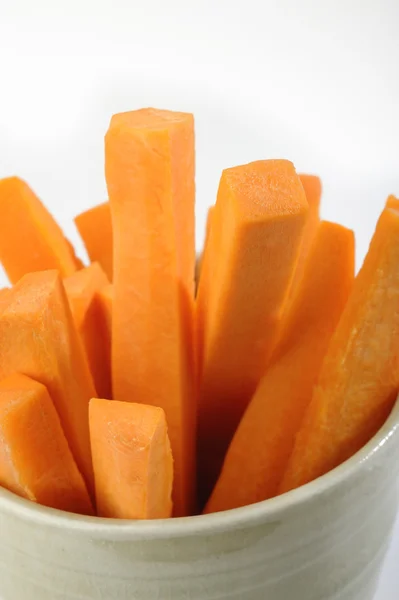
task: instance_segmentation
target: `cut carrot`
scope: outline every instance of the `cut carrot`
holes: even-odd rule
[[[99,395],[105,398],[111,398],[110,341],[107,322],[107,316],[103,310],[103,306],[96,295],[104,287],[110,285],[107,277],[98,263],[93,263],[88,267],[80,270],[64,280],[64,284],[74,319],[75,324],[83,342],[96,389]]]
[[[387,200],[386,203],[385,207],[387,208],[391,208],[397,210],[399,209],[399,199],[392,195],[390,195]]]
[[[313,388],[316,383],[320,367],[330,339],[345,305],[353,282],[354,272],[354,239],[353,232],[333,223],[322,222],[319,226],[309,254],[304,274],[298,289],[289,319],[297,334],[291,338],[291,345],[286,347],[284,356],[272,364],[261,381],[240,423],[227,453],[221,474],[206,508],[206,512],[214,512],[242,506],[267,499],[275,495],[291,454],[297,433],[307,406],[311,400]]]
[[[92,399],[90,403],[90,431],[95,478],[97,509],[99,516],[112,518],[133,519],[153,519],[170,517],[172,512],[172,503],[171,498],[173,478],[173,462],[167,430],[165,414],[162,409],[147,405],[99,399]]]
[[[17,494],[30,500],[52,508],[93,516],[93,508],[83,479],[76,465],[61,427],[60,421],[47,390],[43,385],[23,375],[14,374],[0,382],[0,485]]]
[[[16,177],[12,177],[0,180],[0,260],[11,282],[16,283],[25,273],[50,269],[57,269],[64,276],[68,276],[77,270],[76,259],[69,243],[65,238],[59,226],[38,198],[25,182]]]
[[[319,177],[311,175],[300,174],[299,176],[304,189],[309,206],[309,211],[307,221],[304,229],[298,261],[290,288],[289,295],[290,301],[294,297],[297,291],[304,273],[307,257],[312,245],[320,220],[320,216],[321,182]]]
[[[16,371],[31,377],[46,386],[57,410],[66,436],[79,469],[85,478],[89,491],[93,491],[93,475],[91,459],[88,420],[88,405],[90,398],[96,395],[86,357],[73,322],[67,298],[59,274],[55,271],[46,271],[26,275],[6,294],[5,301],[0,303],[0,378],[4,378]]]
[[[72,255],[75,263],[76,269],[79,270],[81,269],[85,266],[81,259],[76,255],[75,250],[73,246],[70,241],[66,238],[65,239],[65,240]]]
[[[203,250],[201,254],[198,258],[196,264],[196,275],[195,280],[198,288],[198,285],[200,274],[204,253],[206,249],[210,233],[212,218],[212,214],[215,206],[211,206],[208,210],[206,225],[205,241],[204,242]]]
[[[112,320],[113,298],[113,284],[108,284],[99,290],[96,296],[96,300],[99,304],[99,309],[101,316],[102,323],[104,324],[105,337],[106,341],[106,347],[108,348],[109,364],[111,366],[111,351],[112,329]]]
[[[197,299],[197,331],[199,370],[201,381],[201,390],[199,410],[199,426],[200,486],[205,494],[210,492],[219,472],[224,456],[235,430],[266,367],[276,342],[281,309],[296,263],[302,235],[308,212],[308,205],[303,187],[292,163],[282,159],[257,162],[223,171],[217,199],[212,216],[212,224],[203,263]]]
[[[195,494],[195,432],[196,402],[194,385],[193,328],[195,250],[194,237],[194,131],[192,115],[151,109],[115,115],[112,119],[105,141],[106,175],[113,222],[114,240],[114,294],[112,359],[113,391],[115,397],[123,401],[134,399],[145,404],[160,406],[166,413],[175,465],[175,480],[173,496],[175,515],[180,516],[192,513]]]
[[[81,236],[91,261],[99,263],[107,275],[110,281],[112,281],[113,275],[113,243],[112,224],[110,206],[109,202],[105,202],[94,207],[76,216],[74,220],[77,228]]]
[[[398,359],[399,335],[399,212],[388,208],[384,210],[378,222],[367,256],[354,284],[353,289],[338,326],[331,340],[311,402],[298,435],[280,490],[284,492],[310,481],[335,467],[362,447],[382,425],[395,402],[399,387],[399,363]]]

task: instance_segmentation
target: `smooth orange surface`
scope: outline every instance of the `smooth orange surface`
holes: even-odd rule
[[[90,428],[96,490],[98,516],[127,519],[153,519],[170,517],[172,512],[172,503],[171,498],[173,479],[173,462],[167,430],[165,414],[162,409],[147,405],[99,399],[92,399],[90,403]]]
[[[0,382],[0,485],[15,493],[32,501],[54,508],[87,515],[94,515],[93,508],[83,479],[78,470],[61,427],[60,421],[46,388],[41,384],[23,375],[14,374]]]
[[[275,495],[291,454],[296,435],[311,397],[328,344],[349,295],[354,276],[354,232],[332,223],[322,222],[318,228],[294,302],[289,320],[295,334],[290,337],[290,344],[286,346],[284,355],[270,366],[260,383],[237,430],[227,453],[221,474],[206,508],[206,512],[214,512],[242,506],[267,499]]]
[[[82,340],[86,353],[97,393],[105,398],[111,398],[110,338],[108,328],[107,317],[104,313],[104,308],[96,296],[101,289],[109,285],[109,281],[101,266],[97,263],[93,263],[88,267],[82,269],[64,280],[64,285],[71,308],[74,321]]]
[[[384,209],[378,223],[367,256],[354,284],[353,289],[331,342],[322,366],[320,377],[296,441],[280,490],[284,492],[310,481],[334,468],[362,447],[381,426],[387,417],[396,399],[399,386],[399,210]]]
[[[196,401],[194,384],[193,323],[195,250],[194,235],[194,122],[191,114],[149,109],[114,115],[105,139],[105,170],[112,215],[114,238],[114,286],[112,363],[113,393],[117,399],[159,406],[165,410],[175,464],[174,507],[176,517],[193,512],[195,493],[195,433]]]
[[[64,236],[62,231],[51,215],[27,184],[16,176],[0,180],[0,259],[11,283],[16,283],[25,273],[50,269],[57,269],[64,276],[68,276],[77,270],[76,258],[71,246]]]
[[[113,275],[113,239],[111,214],[109,202],[105,202],[94,207],[76,216],[74,220],[77,228],[81,236],[91,261],[99,263],[105,272],[110,281],[112,281]]]
[[[304,189],[309,206],[309,211],[307,221],[304,230],[298,260],[289,292],[289,299],[292,300],[296,293],[304,273],[307,258],[320,222],[320,204],[322,189],[320,178],[313,175],[300,174],[299,176]]]
[[[108,368],[109,373],[111,373],[111,355],[112,333],[112,321],[113,299],[113,284],[108,284],[100,289],[96,295],[95,300],[97,304],[98,308],[97,312],[99,321],[101,323],[101,327],[104,334],[104,347],[106,351],[106,363],[109,365]]]
[[[199,412],[199,433],[200,487],[205,495],[210,492],[219,472],[224,456],[235,430],[266,367],[276,342],[282,307],[296,264],[301,240],[308,213],[308,205],[302,184],[291,162],[283,160],[266,160],[225,170],[222,175],[215,207],[212,214],[212,224],[203,261],[197,297],[197,333],[199,370],[201,385]]]
[[[46,386],[60,418],[67,439],[79,469],[85,478],[89,491],[93,491],[93,475],[90,448],[88,420],[88,405],[90,398],[96,395],[84,350],[75,327],[66,294],[59,274],[55,271],[45,271],[25,275],[5,296],[0,302],[0,378],[4,378],[15,372],[20,372],[38,381]]]
[[[200,255],[198,256],[195,268],[195,277],[196,287],[198,288],[199,279],[201,274],[201,270],[202,262],[204,258],[204,253],[208,244],[209,236],[211,230],[212,218],[212,213],[215,206],[210,206],[208,210],[208,215],[206,221],[206,226],[205,235],[204,246]]]

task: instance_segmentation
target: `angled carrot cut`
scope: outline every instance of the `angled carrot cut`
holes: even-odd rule
[[[0,180],[0,259],[11,283],[15,283],[24,275],[30,272],[52,269],[57,269],[64,276],[68,276],[77,270],[76,258],[71,246],[64,236],[62,231],[51,215],[31,189],[24,181],[16,177],[12,177]]]
[[[365,261],[356,279],[350,296],[323,362],[319,379],[298,436],[279,491],[284,492],[306,483],[327,472],[359,450],[382,425],[394,404],[399,387],[399,364],[397,358],[397,349],[399,345],[399,223],[399,211],[387,208],[381,214]]]
[[[206,508],[206,512],[215,512],[258,502],[276,495],[293,447],[306,407],[310,402],[321,364],[329,342],[347,300],[354,279],[354,241],[353,232],[333,223],[322,222],[315,237],[289,319],[295,334],[290,339],[291,344],[286,346],[284,355],[272,363],[260,383],[241,421],[230,446],[219,478]]]
[[[93,516],[93,509],[86,486],[74,460],[60,424],[59,418],[46,388],[41,384],[23,375],[14,374],[0,382],[0,485],[17,494],[30,500],[52,508]]]
[[[111,398],[110,338],[108,328],[106,309],[98,298],[98,293],[105,287],[109,285],[109,281],[106,275],[98,263],[93,263],[88,267],[82,269],[64,280],[64,285],[71,308],[75,324],[80,335],[84,346],[96,389],[98,394],[105,398]]]
[[[212,216],[214,208],[212,205],[208,210],[207,218],[206,223],[206,228],[204,244],[202,252],[197,259],[196,264],[196,276],[195,278],[197,288],[198,286],[203,258],[204,253],[206,249],[209,238],[212,220]]]
[[[114,251],[114,275],[112,367],[113,395],[121,401],[136,401],[164,408],[167,419],[175,466],[175,479],[173,496],[175,516],[189,515],[193,510],[195,495],[195,432],[196,402],[194,384],[193,329],[195,252],[194,235],[194,122],[191,114],[149,109],[114,115],[105,139],[105,169],[113,223]]]
[[[276,342],[282,307],[294,270],[308,211],[308,205],[303,187],[292,163],[284,160],[265,160],[225,170],[222,175],[215,207],[212,214],[212,224],[203,261],[197,297],[197,330],[199,373],[201,384],[199,407],[199,426],[200,486],[207,494],[214,484],[230,441],[252,395],[268,363]]]
[[[309,206],[309,211],[307,221],[305,225],[298,260],[290,287],[289,296],[291,300],[295,296],[303,276],[308,255],[314,240],[320,221],[320,204],[322,188],[320,178],[313,175],[300,174],[299,176],[304,189]]]
[[[95,479],[97,509],[99,516],[126,519],[153,519],[170,517],[172,512],[172,503],[171,498],[173,478],[173,463],[164,411],[156,407],[139,404],[99,399],[92,399],[90,403],[90,430]]]
[[[98,308],[99,318],[102,324],[103,332],[104,330],[105,345],[107,349],[109,368],[109,372],[111,372],[111,353],[112,331],[112,321],[113,299],[113,284],[108,284],[100,289],[96,295],[95,302],[98,303]]]
[[[98,262],[105,272],[110,281],[112,281],[113,275],[113,241],[111,211],[109,202],[105,202],[94,207],[76,216],[74,220],[77,228],[83,241],[90,259],[93,262]]]
[[[60,276],[56,271],[45,271],[25,275],[5,296],[5,300],[0,302],[0,379],[19,371],[46,386],[60,418],[62,426],[79,469],[84,477],[90,492],[93,490],[93,476],[90,449],[88,418],[88,405],[90,398],[96,395],[84,350],[73,321],[69,305]]]

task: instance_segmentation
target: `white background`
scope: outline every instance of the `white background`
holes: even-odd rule
[[[17,174],[26,179],[54,213],[84,257],[72,220],[75,214],[107,198],[103,172],[103,137],[112,113],[148,105],[194,112],[196,117],[198,161],[197,176],[198,201],[197,220],[198,244],[202,242],[206,207],[214,201],[221,168],[260,158],[281,157],[292,159],[299,171],[319,173],[324,183],[323,216],[356,229],[359,265],[364,255],[378,214],[389,192],[399,194],[399,0],[257,0],[180,0],[100,1],[0,0],[0,177]],[[399,541],[399,528],[384,572],[378,600],[397,600]]]

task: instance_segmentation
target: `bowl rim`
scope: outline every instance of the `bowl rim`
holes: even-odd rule
[[[326,474],[300,487],[276,497],[242,507],[216,513],[167,519],[147,520],[122,520],[80,515],[38,505],[0,487],[0,512],[29,523],[70,532],[75,534],[88,535],[94,539],[107,539],[115,541],[125,541],[182,538],[197,535],[203,535],[243,528],[261,522],[280,521],[285,512],[299,508],[308,502],[328,493],[331,489],[343,484],[363,468],[388,443],[392,443],[392,438],[399,430],[399,396],[387,420],[377,433],[356,453],[343,463]]]

